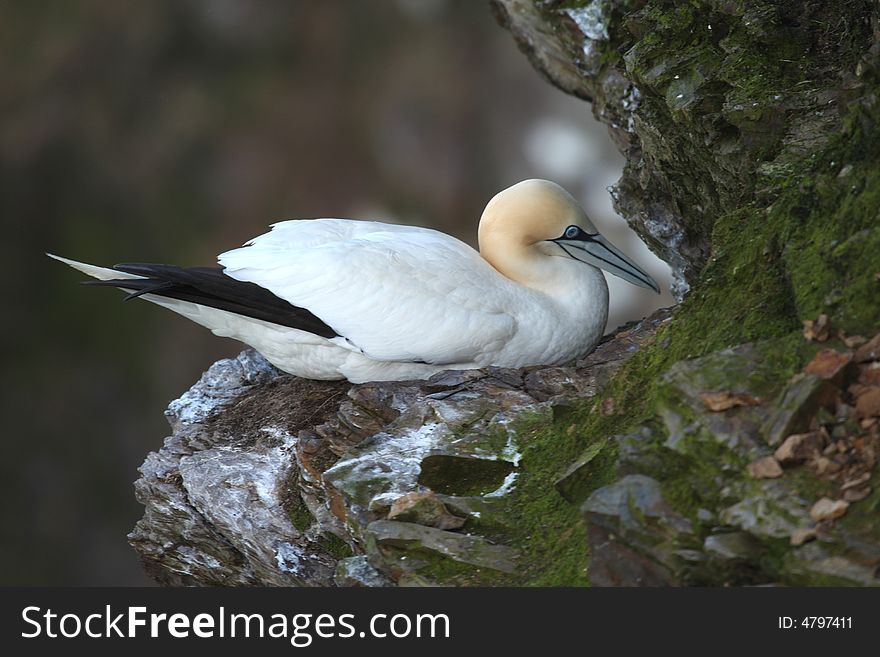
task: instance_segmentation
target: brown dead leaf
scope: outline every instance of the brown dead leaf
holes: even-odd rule
[[[814,540],[817,536],[816,528],[798,528],[791,533],[790,540],[790,544],[793,546],[799,546],[809,541]]]
[[[755,406],[761,403],[761,399],[745,393],[736,393],[729,391],[723,391],[721,392],[710,392],[700,393],[699,397],[710,411],[717,412],[727,410],[734,407],[745,406]]]
[[[844,500],[851,503],[860,501],[868,497],[871,493],[871,489],[868,485],[864,487],[846,490],[844,493]]]
[[[862,383],[855,383],[848,386],[847,391],[850,396],[854,398],[858,398],[862,394],[863,394],[869,390],[871,386],[860,384]]]
[[[848,502],[844,500],[832,500],[824,496],[812,506],[810,510],[810,515],[814,520],[819,521],[838,518],[845,514],[849,506]]]
[[[831,459],[826,456],[817,456],[808,461],[808,464],[818,477],[819,476],[825,478],[833,478],[841,469],[841,465],[836,461]]]
[[[827,348],[818,352],[810,363],[803,369],[805,374],[818,376],[823,379],[832,379],[847,365],[851,362],[853,355],[851,352],[839,352],[833,349]]]
[[[822,314],[815,320],[803,320],[803,332],[804,336],[807,341],[825,342],[830,337],[831,329],[829,318],[826,314]]]
[[[880,385],[880,363],[875,362],[865,366],[861,366],[858,381],[860,384],[869,386],[874,385]]]
[[[747,466],[747,470],[750,476],[756,479],[773,478],[781,476],[783,472],[779,464],[773,456],[766,456],[751,463]]]
[[[841,486],[841,490],[847,490],[851,488],[855,488],[869,481],[871,477],[871,473],[866,472],[846,482]]]
[[[818,431],[800,434],[795,434],[788,436],[774,453],[774,457],[781,463],[793,463],[806,460],[817,453],[822,443],[821,437]]]
[[[875,417],[880,416],[880,387],[874,386],[869,387],[865,387],[856,398],[855,411],[855,416],[858,418]]]
[[[837,333],[839,338],[847,348],[852,349],[859,347],[867,342],[866,338],[860,335],[848,336],[842,330]]]
[[[857,349],[855,353],[855,360],[860,363],[880,360],[880,334],[877,334],[866,343]]]

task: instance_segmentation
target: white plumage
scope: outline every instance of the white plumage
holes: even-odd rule
[[[652,279],[602,238],[574,200],[557,185],[544,181],[525,181],[497,195],[488,205],[480,224],[480,253],[455,238],[433,230],[373,222],[337,219],[292,220],[275,224],[271,231],[217,258],[226,278],[256,285],[298,309],[307,309],[337,335],[328,337],[290,326],[209,305],[166,296],[176,290],[158,274],[143,276],[54,257],[102,281],[127,281],[137,295],[181,314],[222,336],[235,338],[254,347],[278,368],[306,378],[363,381],[423,378],[443,369],[465,369],[493,365],[509,367],[561,363],[583,355],[593,348],[603,333],[608,308],[607,287],[597,264],[642,286],[658,289]]]

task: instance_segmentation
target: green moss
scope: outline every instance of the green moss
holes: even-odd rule
[[[850,173],[842,179],[826,174],[817,177],[811,187],[815,190],[806,200],[800,191],[787,196],[774,206],[772,219],[784,224],[782,236],[786,244],[784,257],[793,292],[793,302],[798,316],[803,319],[812,318],[823,312],[835,318],[839,326],[849,332],[864,332],[876,329],[880,315],[880,283],[875,276],[880,269],[880,171],[873,162],[853,165]],[[804,219],[784,221],[809,203],[810,212]]]
[[[284,492],[282,502],[283,507],[287,513],[291,522],[296,529],[301,532],[305,532],[313,523],[314,519],[304,502],[299,492],[299,476],[296,469],[291,469],[283,488]]]
[[[310,512],[302,501],[297,496],[297,499],[289,502],[286,506],[290,520],[294,527],[301,532],[305,531],[310,527],[314,520]]]
[[[616,443],[610,440],[597,440],[590,444],[560,479],[555,482],[556,489],[570,502],[575,504],[586,499],[588,495],[601,485],[617,459]]]
[[[493,586],[504,582],[504,575],[491,569],[481,568],[449,558],[432,551],[412,548],[400,548],[392,546],[384,546],[380,549],[384,559],[391,563],[396,561],[405,564],[410,575],[404,575],[402,581],[410,580],[420,585],[469,586]]]
[[[505,479],[514,469],[514,465],[507,461],[469,458],[447,455],[430,455],[421,460],[419,479],[419,483],[438,493],[459,496],[476,496],[488,494],[501,487]]]
[[[516,442],[522,452],[519,475],[515,488],[508,501],[508,510],[512,528],[504,538],[508,544],[517,546],[521,553],[519,561],[521,569],[514,578],[507,578],[508,583],[548,586],[571,586],[586,585],[587,542],[578,507],[565,501],[554,487],[554,483],[567,465],[577,458],[584,447],[584,434],[577,430],[583,425],[590,411],[582,408],[557,421],[545,417],[525,419],[515,424]],[[611,482],[611,468],[607,467],[605,472],[597,473],[597,486]]]
[[[337,559],[343,559],[354,555],[350,546],[344,541],[335,535],[327,533],[320,536],[317,542],[318,547],[323,551]]]

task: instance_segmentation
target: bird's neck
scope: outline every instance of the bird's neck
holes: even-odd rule
[[[537,252],[530,256],[524,252],[510,257],[510,252],[499,253],[490,250],[488,261],[500,274],[538,295],[532,297],[538,305],[551,311],[557,319],[555,330],[558,338],[561,334],[568,334],[573,344],[582,345],[586,341],[591,347],[599,340],[606,326],[609,301],[607,285],[603,274],[597,267],[566,257],[555,257]],[[568,355],[573,358],[583,354],[579,348]]]
[[[564,340],[566,334],[574,346],[566,358],[573,358],[582,355],[582,345],[587,343],[590,348],[601,338],[606,325],[609,301],[607,285],[603,273],[596,267],[568,257],[551,256],[531,247],[518,247],[514,244],[508,244],[506,248],[495,248],[481,249],[481,254],[501,275],[537,295],[533,297],[539,306],[551,309],[558,321],[555,331],[560,340]]]
[[[607,306],[607,286],[603,275],[599,269],[593,266],[568,257],[552,256],[542,252],[533,246],[520,245],[512,241],[502,245],[490,244],[481,249],[480,254],[486,260],[503,276],[527,288],[541,292],[564,304],[579,303],[599,304]]]
[[[500,243],[496,241],[486,244],[481,243],[480,255],[505,277],[529,288],[549,293],[561,286],[566,288],[570,282],[567,278],[571,271],[567,264],[568,258],[550,257],[539,251],[532,245],[524,245],[510,239]]]

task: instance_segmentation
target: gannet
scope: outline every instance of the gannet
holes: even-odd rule
[[[535,179],[521,182],[495,195],[484,209],[478,228],[479,252],[449,235],[430,229],[368,221],[327,218],[283,221],[272,225],[271,231],[219,256],[217,268],[183,268],[170,265],[131,263],[104,268],[48,254],[104,284],[131,291],[127,298],[142,298],[174,311],[224,337],[230,337],[250,345],[281,370],[304,378],[355,382],[427,378],[441,370],[561,364],[589,354],[603,335],[608,311],[608,290],[601,268],[636,285],[660,292],[656,281],[605,239],[570,194],[553,182]]]

